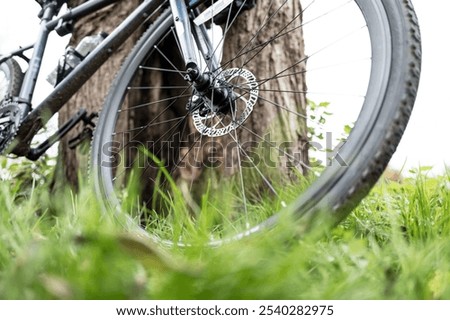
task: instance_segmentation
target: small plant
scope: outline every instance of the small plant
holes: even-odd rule
[[[56,158],[46,154],[36,161],[32,161],[20,159],[14,159],[3,157],[0,162],[0,180],[9,181],[13,187],[15,185],[20,185],[21,190],[26,192],[28,190],[34,187],[47,185],[51,182],[56,164]]]
[[[327,121],[329,117],[333,115],[329,110],[330,102],[324,102],[316,103],[311,100],[307,100],[307,108],[308,120],[310,120],[308,123],[308,137],[310,141],[319,140],[325,140],[324,132],[322,127]]]

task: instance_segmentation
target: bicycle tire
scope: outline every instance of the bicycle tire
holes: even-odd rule
[[[346,142],[339,150],[338,155],[347,165],[343,166],[335,159],[307,189],[286,205],[288,211],[293,213],[297,219],[309,226],[321,212],[335,223],[343,220],[369,191],[382,174],[395,150],[405,129],[413,107],[419,82],[421,63],[421,45],[419,25],[411,2],[407,0],[356,0],[351,2],[361,11],[369,34],[372,53],[369,83],[358,118]],[[150,54],[154,55],[156,46],[172,27],[172,16],[167,10],[149,27],[127,59],[112,85],[99,119],[92,143],[91,166],[95,191],[108,208],[113,208],[119,215],[124,213],[119,194],[114,187],[114,170],[102,164],[118,155],[105,147],[112,141],[123,103],[134,75],[138,72]],[[279,218],[278,212],[267,219],[223,239],[211,239],[210,244],[218,244],[231,240],[235,240],[276,225]],[[168,242],[179,242],[176,238]],[[283,205],[280,210],[286,210]]]
[[[0,77],[1,81],[0,86],[1,84],[0,91],[0,106],[4,102],[10,99],[19,95],[22,83],[23,78],[23,74],[21,69],[18,63],[13,59],[9,59],[0,65],[0,72],[2,76]]]

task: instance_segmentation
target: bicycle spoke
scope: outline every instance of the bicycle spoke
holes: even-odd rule
[[[242,51],[246,49],[246,47],[252,43],[262,31],[271,19],[273,17],[279,12],[284,5],[284,4],[288,2],[290,0],[285,0],[285,2],[274,12],[268,20],[267,18],[267,22],[263,24],[251,38],[247,43],[248,44],[244,45],[236,55],[237,56],[239,56],[242,52]],[[235,58],[221,65],[222,69],[224,69],[225,68],[236,60],[236,58]],[[231,27],[231,24],[228,28],[228,31]],[[270,5],[271,7],[273,2],[273,0]],[[270,11],[268,9],[268,15]]]
[[[298,159],[293,155],[288,153],[284,150],[278,147],[277,145],[258,134],[244,125],[241,125],[240,127],[259,139],[263,142],[274,148],[295,163],[299,163],[302,166],[310,170],[314,169],[308,165],[304,162]]]
[[[247,228],[249,227],[249,220],[247,204],[247,200],[245,188],[243,172],[241,159],[240,152],[237,153],[238,159],[238,164],[240,181],[242,190],[242,194],[244,206],[244,212],[245,212]],[[236,111],[232,108],[231,112],[232,112],[233,121],[237,122],[236,121]],[[235,127],[234,130],[235,140],[239,143],[237,132]],[[232,136],[231,134],[228,135]]]
[[[182,157],[175,163],[173,167],[170,171],[169,174],[172,175],[176,172],[175,171],[179,169],[180,164],[184,162],[185,161],[187,157],[195,147],[195,146],[203,136],[203,135],[200,134],[199,136],[189,148],[187,152],[185,153],[183,157]],[[168,187],[169,182],[167,180],[161,185],[161,189],[166,189],[164,188]]]
[[[251,44],[258,35],[253,36],[242,49],[238,52],[234,58],[221,65],[222,69],[229,65],[237,59],[243,56],[250,55],[248,54],[253,53],[253,54],[251,57],[246,59],[246,61],[239,67],[242,69],[273,41],[281,37],[287,36],[291,33],[314,21],[315,21],[328,15],[335,11],[343,8],[347,5],[353,1],[349,0],[349,1],[334,8],[325,13],[298,26],[290,30],[285,31],[293,22],[299,19],[299,18],[314,2],[310,4],[307,8],[303,10],[298,14],[289,22],[276,34],[266,41],[244,52],[242,51]],[[305,62],[313,56],[323,51],[333,45],[347,38],[351,34],[349,34],[333,42],[296,63],[289,68],[284,70],[280,73],[275,76],[278,76],[301,63]],[[284,2],[280,7],[271,17],[272,18],[282,7],[287,2]],[[258,30],[257,35],[267,24],[267,23]],[[254,51],[257,50],[257,53],[252,52]],[[367,26],[363,26],[363,28]]]
[[[152,90],[154,89],[163,90],[182,89],[186,89],[190,86],[142,86],[140,87],[128,87],[128,90]]]
[[[162,141],[165,137],[170,136],[181,124],[182,123],[187,119],[187,116],[184,116],[164,134],[158,139],[157,140],[153,142],[153,145],[157,144]],[[130,141],[125,144],[118,152],[121,152],[125,150],[133,141],[137,136],[137,134],[135,137],[130,139]],[[129,167],[133,167],[139,159],[135,159],[129,166]],[[125,169],[120,175],[116,174],[116,178],[115,177],[113,181],[117,180],[117,177],[125,173]],[[149,126],[145,126],[144,129],[141,129],[141,132],[147,128]],[[161,151],[161,150],[162,149],[158,150]]]
[[[150,124],[152,125],[147,125],[138,127],[124,131],[115,132],[111,135],[113,136],[120,135],[118,134],[130,133],[139,130],[146,129],[151,127],[158,126],[162,124],[170,123],[171,122],[178,121],[185,118],[185,116],[181,117],[179,117],[168,120],[155,123]]]
[[[170,69],[155,67],[144,66],[140,66],[140,69],[154,71],[166,72],[170,73],[187,74],[187,72],[185,71],[180,70],[176,69]]]
[[[192,95],[190,94],[185,94],[187,95],[182,94],[180,95],[159,100],[141,104],[135,106],[127,107],[126,109],[117,111],[120,113],[132,111],[142,108],[151,106],[156,105],[162,102],[175,101],[179,100],[181,98],[188,98]]]
[[[251,163],[255,169],[269,188],[278,198],[280,196],[268,179],[261,171],[256,165],[253,160],[247,153],[240,143],[239,142],[237,138],[236,129],[235,131],[235,137],[230,133],[229,132],[229,136],[234,140],[237,145],[239,149]]]

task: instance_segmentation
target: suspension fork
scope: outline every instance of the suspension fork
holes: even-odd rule
[[[188,9],[186,4],[184,0],[171,0],[169,1],[171,9],[173,15],[175,30],[186,67],[186,69],[191,68],[195,68],[199,66],[199,62],[197,56],[198,48],[192,36],[192,31],[190,19]]]
[[[229,97],[229,90],[213,86],[215,81],[213,72],[219,70],[219,62],[215,54],[211,39],[203,23],[198,25],[190,23],[194,13],[198,14],[198,9],[189,9],[184,0],[169,0],[174,21],[176,35],[186,67],[186,80],[191,83],[198,93],[211,101],[214,100],[214,104],[222,105]],[[201,52],[210,72],[200,69],[199,52]]]
[[[209,0],[191,0],[187,6],[184,0],[170,0],[170,4],[173,15],[175,29],[179,43],[187,69],[195,65],[200,67],[200,62],[198,59],[198,52],[202,53],[205,61],[208,65],[208,69],[212,71],[217,70],[220,62],[215,54],[216,48],[213,47],[211,38],[204,23],[209,20],[217,13],[218,13],[235,0],[221,0],[213,4],[201,13],[197,6]],[[192,18],[194,23],[190,22]]]

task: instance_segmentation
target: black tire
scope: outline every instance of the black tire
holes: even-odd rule
[[[421,65],[421,47],[419,26],[411,2],[407,0],[356,0],[351,5],[359,9],[366,23],[367,33],[370,37],[371,56],[368,88],[364,95],[361,110],[350,134],[331,162],[305,191],[297,195],[295,199],[286,204],[288,210],[306,223],[314,222],[320,211],[336,223],[346,217],[349,213],[369,191],[384,171],[400,140],[406,126],[413,107],[418,87]],[[101,114],[93,140],[91,164],[95,189],[98,195],[108,207],[122,214],[125,209],[120,199],[122,191],[116,191],[114,185],[115,175],[117,170],[107,166],[118,154],[111,149],[122,109],[122,104],[135,76],[150,56],[154,58],[156,54],[155,48],[170,29],[172,22],[171,14],[165,11],[145,33],[127,59],[112,86]],[[239,239],[247,235],[275,225],[280,216],[275,211],[272,215],[250,227],[245,228],[234,235],[226,235],[226,239]],[[280,210],[284,210],[285,203],[281,200]],[[221,239],[210,243],[222,243]],[[239,154],[246,152],[240,149]]]
[[[23,74],[19,65],[14,59],[9,59],[0,65],[0,105],[4,102],[10,99],[19,95],[23,78]]]

